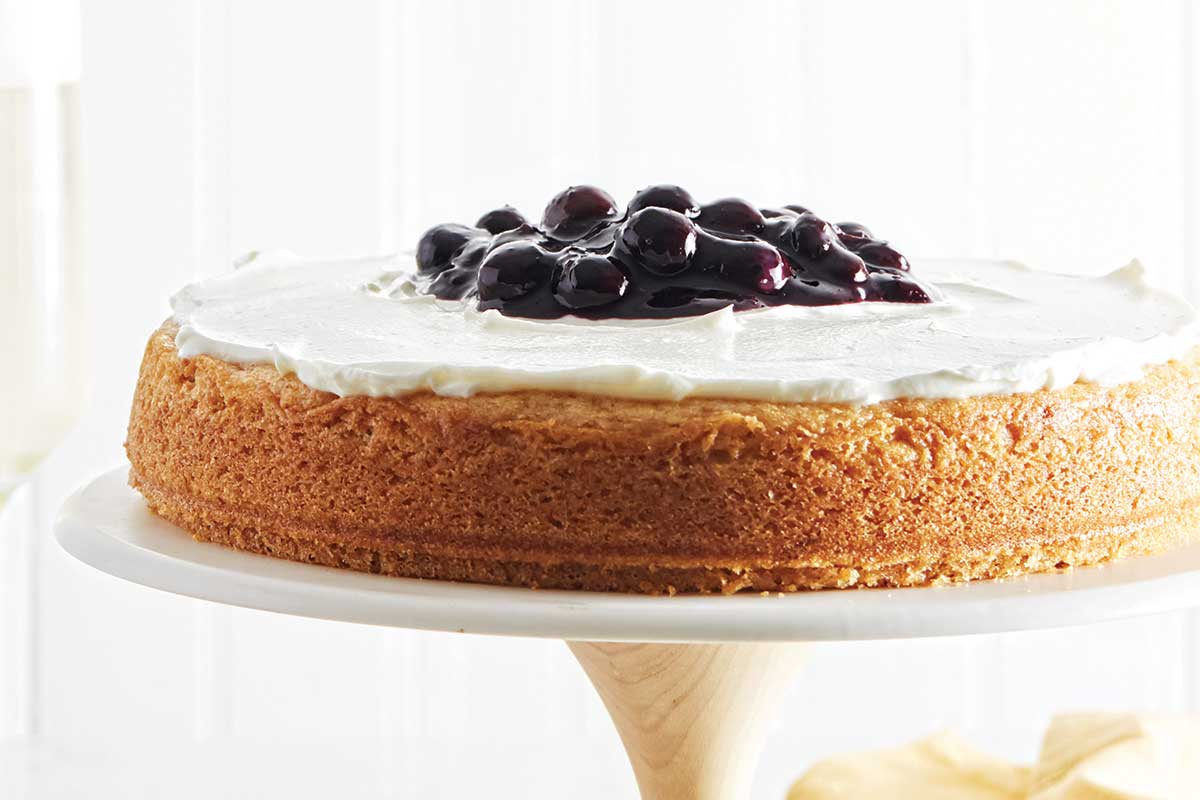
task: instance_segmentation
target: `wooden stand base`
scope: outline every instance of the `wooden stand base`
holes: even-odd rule
[[[730,800],[749,797],[753,776],[780,692],[785,690],[797,673],[806,653],[804,644],[751,643],[741,644],[633,644],[590,642],[567,643],[589,677],[609,711],[632,764],[643,800]]]

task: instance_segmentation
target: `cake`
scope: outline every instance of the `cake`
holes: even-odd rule
[[[800,205],[763,210],[733,198],[700,206],[680,187],[655,186],[638,193],[624,210],[595,187],[572,187],[553,198],[537,225],[505,206],[471,225],[435,225],[411,255],[325,261],[259,253],[229,274],[192,284],[173,297],[173,315],[151,336],[143,359],[126,440],[131,482],[154,512],[203,540],[280,558],[396,576],[566,589],[654,593],[766,591],[909,586],[1016,576],[1157,552],[1193,540],[1200,516],[1200,376],[1196,314],[1185,301],[1149,285],[1138,263],[1099,277],[1062,276],[996,260],[909,260],[861,224],[827,222]]]

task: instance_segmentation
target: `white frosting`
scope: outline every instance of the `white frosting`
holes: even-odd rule
[[[913,273],[939,287],[942,297],[933,304],[864,303],[815,308],[790,306],[734,313],[730,308],[698,317],[670,320],[543,321],[513,318],[418,293],[409,276],[411,256],[308,262],[286,254],[255,256],[233,273],[187,286],[172,299],[179,352],[184,358],[205,354],[238,363],[270,363],[313,388],[341,395],[389,396],[425,389],[448,396],[527,389],[558,390],[637,398],[727,397],[792,402],[870,403],[898,397],[952,398],[1063,387],[1081,380],[1110,386],[1140,377],[1145,366],[1181,357],[1198,339],[1197,315],[1187,301],[1146,284],[1143,268],[1135,262],[1103,277],[1078,277],[1035,271],[1011,262],[968,260],[919,260]]]

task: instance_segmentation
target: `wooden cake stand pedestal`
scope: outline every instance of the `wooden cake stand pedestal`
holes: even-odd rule
[[[805,655],[806,644],[795,643],[662,644],[584,642],[568,642],[606,706],[627,751],[643,798],[748,798],[768,729],[774,718],[771,708],[796,676]]]
[[[949,587],[761,595],[653,597],[509,588],[392,578],[288,562],[201,543],[147,511],[141,497],[126,485],[124,466],[100,476],[67,499],[56,524],[56,536],[65,550],[84,563],[120,578],[170,592],[226,604],[323,619],[406,628],[565,640],[605,703],[627,751],[643,797],[659,800],[728,800],[747,797],[776,700],[801,668],[807,642],[907,638],[1048,628],[1150,614],[1200,605],[1200,546],[1186,547],[1162,556],[1135,558],[1102,567]]]

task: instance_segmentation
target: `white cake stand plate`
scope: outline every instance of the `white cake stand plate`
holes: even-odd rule
[[[745,798],[768,725],[772,700],[794,676],[804,656],[804,642],[922,637],[1059,627],[1155,613],[1200,605],[1200,545],[1098,567],[1008,580],[932,588],[842,591],[773,595],[655,597],[509,588],[377,576],[277,560],[196,541],[180,529],[150,514],[140,496],[127,486],[125,466],[102,475],[66,500],[56,524],[56,537],[66,551],[90,566],[132,582],[179,594],[244,607],[324,619],[416,629],[565,639],[600,693],[623,739],[644,798]]]

